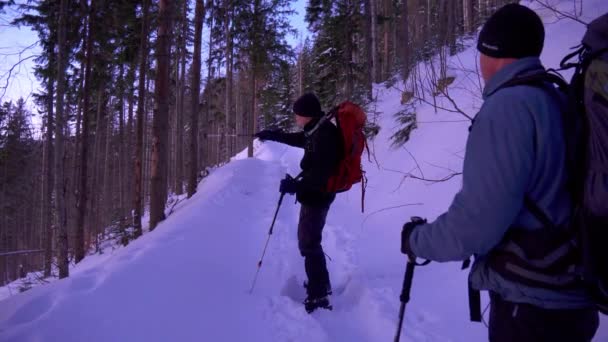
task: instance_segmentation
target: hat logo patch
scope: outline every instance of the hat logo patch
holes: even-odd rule
[[[495,51],[499,51],[500,50],[499,47],[485,43],[482,43],[482,47],[483,45],[484,47]]]

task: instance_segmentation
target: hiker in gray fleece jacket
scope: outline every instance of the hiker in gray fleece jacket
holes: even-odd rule
[[[405,226],[402,237],[402,251],[408,255],[440,262],[461,261],[474,255],[475,261],[469,278],[472,289],[490,291],[491,303],[489,335],[491,341],[590,341],[598,327],[598,315],[582,288],[563,291],[532,287],[508,280],[489,267],[487,260],[488,253],[499,245],[511,227],[538,229],[544,225],[524,206],[524,199],[527,195],[557,226],[569,220],[571,205],[566,183],[567,174],[565,145],[561,114],[564,103],[561,94],[549,82],[543,86],[531,85],[503,86],[513,78],[545,71],[539,59],[544,40],[544,30],[541,20],[531,9],[513,3],[502,8],[485,24],[480,34],[478,45],[482,73],[486,83],[483,93],[484,103],[476,117],[466,145],[462,188],[456,195],[448,211],[431,223]]]

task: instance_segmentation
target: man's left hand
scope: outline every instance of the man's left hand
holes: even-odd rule
[[[409,239],[412,232],[417,226],[422,225],[427,223],[427,220],[419,217],[412,217],[410,222],[405,223],[402,229],[401,238],[401,253],[408,255],[411,261],[416,259],[415,255],[412,251],[409,243]]]
[[[280,188],[280,192],[282,193],[293,194],[297,193],[298,181],[290,177],[282,180],[281,179]]]

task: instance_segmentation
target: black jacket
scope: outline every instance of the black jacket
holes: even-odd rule
[[[298,201],[302,204],[320,207],[327,207],[332,203],[335,198],[335,193],[329,193],[325,190],[329,179],[337,166],[343,155],[343,142],[338,128],[331,121],[325,121],[311,136],[307,138],[305,132],[311,131],[318,123],[320,119],[315,119],[306,125],[303,132],[293,133],[276,132],[275,136],[271,140],[287,144],[295,147],[304,148],[305,152],[300,164],[302,171],[300,180],[298,184],[296,196]]]

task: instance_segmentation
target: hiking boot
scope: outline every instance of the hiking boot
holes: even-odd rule
[[[307,312],[309,314],[316,310],[317,308],[321,308],[329,310],[332,310],[333,308],[331,305],[327,296],[325,296],[318,298],[312,298],[309,296],[303,303]]]
[[[332,295],[333,293],[333,291],[330,283],[327,283],[325,291],[326,296],[327,295]],[[306,290],[308,294],[309,292],[309,286],[307,281],[304,281],[303,286]]]

